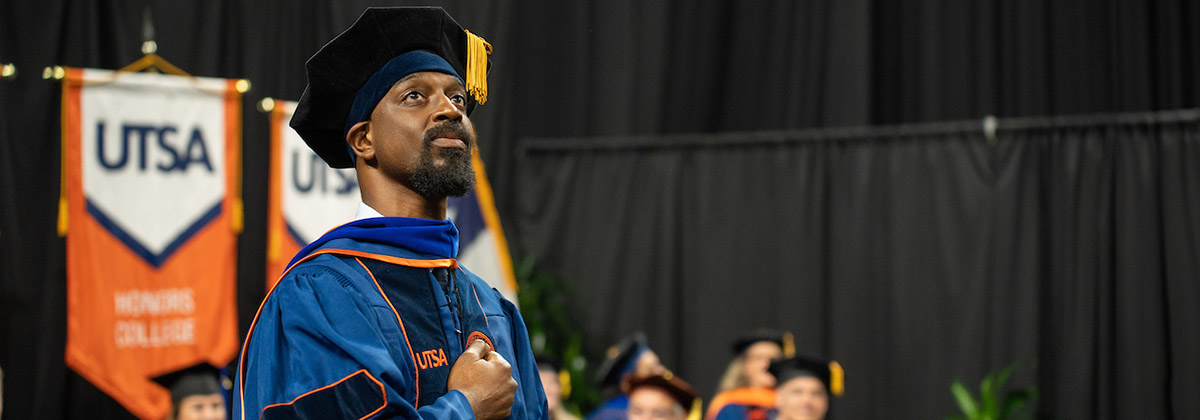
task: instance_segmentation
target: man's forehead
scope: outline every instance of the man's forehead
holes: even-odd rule
[[[459,78],[453,75],[435,71],[422,71],[409,74],[399,79],[393,86],[393,87],[401,85],[407,82],[435,81],[444,82],[448,84],[452,84],[460,88],[465,89],[465,86]]]

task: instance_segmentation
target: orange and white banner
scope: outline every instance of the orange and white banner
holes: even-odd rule
[[[164,419],[170,407],[169,393],[150,378],[204,361],[220,367],[231,361],[239,346],[236,312],[236,236],[242,224],[238,172],[240,165],[241,97],[233,80],[71,68],[62,83],[63,179],[59,231],[67,237],[67,365],[142,419]]]
[[[305,246],[332,228],[352,220],[361,201],[355,169],[335,169],[328,166],[289,125],[296,102],[275,100],[271,115],[271,144],[268,216],[267,291],[274,285],[293,256]]]

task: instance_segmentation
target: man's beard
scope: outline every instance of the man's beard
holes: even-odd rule
[[[417,166],[410,179],[413,190],[422,196],[428,198],[441,198],[453,196],[462,196],[471,191],[475,182],[475,174],[472,164],[471,153],[474,143],[473,135],[460,123],[443,123],[427,131]],[[440,137],[454,137],[463,141],[467,149],[441,148],[441,155],[445,164],[441,166],[434,166],[432,152],[432,141]]]

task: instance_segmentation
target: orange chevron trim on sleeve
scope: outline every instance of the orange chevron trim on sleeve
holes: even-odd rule
[[[307,392],[295,398],[291,401],[286,403],[281,403],[269,405],[263,408],[262,412],[274,407],[284,406],[293,404],[305,397],[320,391],[334,387],[357,375],[364,374],[379,387],[383,400],[383,404],[371,412],[359,418],[358,420],[363,420],[383,410],[387,405],[387,394],[383,384],[367,371],[365,369],[361,369],[333,383]],[[260,419],[262,414],[260,412]]]

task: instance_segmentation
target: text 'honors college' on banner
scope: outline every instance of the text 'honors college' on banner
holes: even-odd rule
[[[233,80],[87,69],[69,69],[63,83],[63,186],[59,230],[67,239],[67,364],[139,418],[165,418],[170,404],[168,392],[150,378],[204,361],[220,367],[231,361],[238,348],[235,289],[236,235],[241,228],[241,206],[237,195],[242,102]]]
[[[351,169],[332,169],[312,151],[288,124],[297,103],[288,101],[275,101],[271,115],[271,175],[268,232],[267,288],[272,287],[292,257],[306,245],[330,229],[352,220],[361,201],[355,171]],[[516,302],[516,286],[507,245],[481,158],[476,154],[473,159],[477,182],[474,190],[465,196],[449,198],[447,213],[460,232],[459,260],[463,266],[480,276],[509,299]]]

